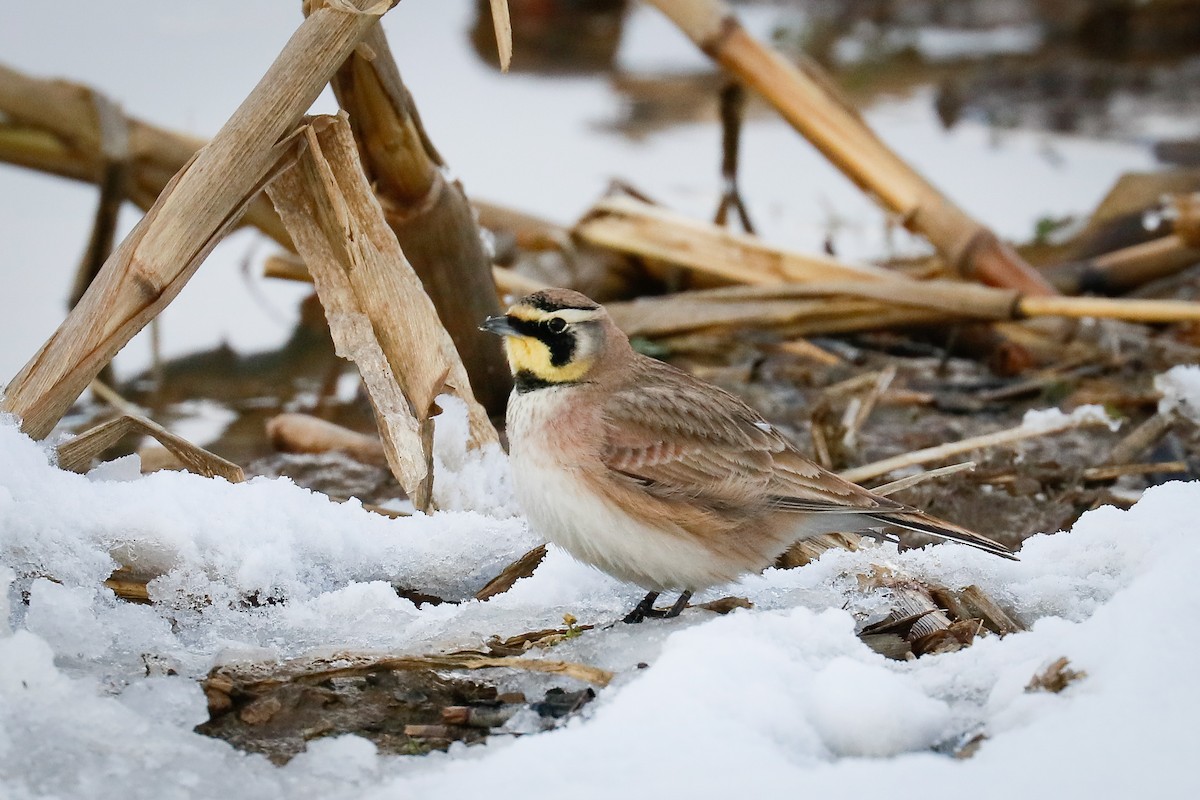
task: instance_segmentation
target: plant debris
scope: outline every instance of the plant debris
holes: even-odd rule
[[[211,719],[197,727],[197,732],[225,740],[244,751],[266,754],[275,764],[284,764],[315,739],[351,733],[373,742],[381,752],[402,755],[419,755],[434,750],[446,750],[453,741],[477,743],[496,733],[519,736],[522,731],[504,731],[510,719],[525,710],[536,716],[540,730],[559,726],[595,696],[591,689],[569,691],[559,688],[549,689],[541,700],[527,701],[521,692],[505,691],[496,684],[457,677],[448,668],[424,667],[390,669],[384,664],[341,676],[284,682],[268,685],[242,686],[217,670],[204,683]]]
[[[1069,667],[1069,660],[1065,657],[1060,657],[1034,676],[1025,688],[1026,692],[1041,692],[1060,693],[1072,683],[1087,677],[1087,672],[1080,670],[1074,670]]]

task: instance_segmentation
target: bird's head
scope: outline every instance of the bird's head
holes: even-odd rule
[[[613,324],[604,308],[580,293],[564,289],[546,289],[526,296],[510,306],[504,315],[488,317],[481,326],[482,330],[503,336],[508,360],[518,392],[582,382],[605,358],[615,340],[625,339]]]

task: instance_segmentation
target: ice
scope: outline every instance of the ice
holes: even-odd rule
[[[208,720],[207,703],[202,689],[196,682],[175,676],[152,676],[130,685],[120,694],[120,700],[126,707],[143,716],[154,717],[184,729],[191,728]]]
[[[1154,486],[1130,511],[1105,507],[1086,513],[1071,531],[1029,538],[1015,563],[951,544],[900,553],[890,544],[833,552],[801,570],[769,570],[695,599],[741,594],[756,606],[722,617],[692,609],[678,619],[611,626],[642,594],[551,547],[538,571],[491,601],[417,607],[396,594],[395,584],[463,599],[536,542],[515,513],[502,452],[469,452],[463,410],[446,400],[435,438],[441,503],[466,509],[389,521],[350,503],[338,505],[283,480],[253,480],[241,485],[170,472],[113,482],[62,472],[8,421],[0,426],[0,661],[0,780],[7,797],[370,797],[474,795],[501,775],[537,776],[520,785],[523,797],[727,797],[797,791],[824,797],[863,797],[883,787],[920,787],[923,798],[1008,798],[1016,794],[1070,798],[1131,795],[1152,774],[1155,797],[1196,797],[1200,780],[1188,767],[1200,688],[1191,678],[1200,650],[1180,616],[1200,604],[1200,547],[1193,533],[1200,483]],[[612,669],[618,676],[578,718],[551,732],[520,718],[486,744],[423,757],[391,756],[354,735],[318,740],[283,768],[192,731],[207,713],[196,679],[217,663],[289,657],[345,649],[429,653],[479,646],[485,639],[553,626],[568,612],[599,627],[555,647],[548,656]],[[862,590],[856,576],[882,567],[952,587],[976,584],[1032,626],[1026,633],[983,637],[962,651],[905,662],[884,660],[855,637],[855,615],[876,616],[888,606],[884,590]],[[155,605],[126,604],[100,585],[118,563],[161,576],[149,584]],[[1060,694],[1025,691],[1031,677],[1062,655],[1087,675]],[[980,732],[986,736],[973,758],[958,761],[945,754]],[[544,677],[508,676],[532,692],[553,684]]]
[[[9,620],[11,612],[9,604],[9,590],[16,576],[12,569],[4,565],[0,565],[0,637],[12,633]]]
[[[112,644],[110,635],[101,624],[96,612],[96,590],[82,587],[67,587],[44,578],[33,580],[29,590],[29,610],[25,619],[25,627],[38,635],[52,647],[60,659],[69,663],[102,657]]]
[[[1155,387],[1162,395],[1158,407],[1159,413],[1177,412],[1200,426],[1200,365],[1179,365],[1156,377],[1154,383]]]

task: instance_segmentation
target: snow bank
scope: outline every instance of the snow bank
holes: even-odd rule
[[[99,469],[85,477],[53,469],[44,450],[7,425],[0,428],[0,562],[27,576],[40,576],[21,586],[31,597],[26,623],[73,663],[89,662],[128,675],[142,669],[141,654],[150,651],[174,660],[191,675],[206,670],[219,649],[242,649],[289,657],[319,646],[408,648],[412,625],[429,628],[435,615],[418,616],[413,604],[396,596],[391,584],[451,599],[469,597],[521,553],[536,544],[520,519],[459,511],[394,520],[366,512],[356,503],[336,504],[285,479],[255,479],[239,485],[168,471],[128,480],[121,470]],[[161,613],[115,601],[100,584],[121,564],[157,578],[148,587],[152,598],[163,605]],[[262,609],[281,597],[288,601],[275,611]]]
[[[283,480],[256,480],[237,486],[176,473],[113,481],[59,472],[38,445],[3,423],[0,441],[0,793],[7,797],[323,797],[472,796],[499,776],[528,776],[515,790],[525,797],[722,797],[799,792],[832,798],[907,792],[930,798],[1043,797],[1200,796],[1200,778],[1190,767],[1200,686],[1192,677],[1200,650],[1187,619],[1200,602],[1200,541],[1193,530],[1200,483],[1155,487],[1129,512],[1106,507],[1086,514],[1070,532],[1030,539],[1016,564],[950,545],[899,554],[890,545],[830,554],[804,569],[766,572],[725,590],[749,597],[757,607],[721,618],[695,609],[679,619],[590,631],[553,649],[552,656],[615,669],[620,676],[580,717],[561,729],[418,758],[384,756],[356,736],[323,740],[282,768],[190,731],[206,714],[195,678],[218,661],[352,647],[428,653],[551,625],[569,611],[586,623],[614,621],[641,594],[552,550],[536,573],[493,601],[421,608],[397,597],[391,583],[462,598],[533,543],[519,518],[481,513],[488,493],[504,494],[502,456],[472,467],[451,447],[438,458],[464,466],[443,487],[470,510],[393,521],[323,499]],[[884,660],[856,639],[852,614],[881,611],[887,598],[859,590],[855,576],[876,564],[956,587],[976,583],[1033,624],[1029,633],[981,639],[963,651],[901,663]],[[97,586],[118,562],[166,572],[150,586],[155,606],[123,604]],[[1089,674],[1059,694],[1025,692],[1030,677],[1060,655]],[[973,759],[956,760],[941,753],[980,731],[988,735]]]

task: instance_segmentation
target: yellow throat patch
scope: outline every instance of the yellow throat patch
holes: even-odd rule
[[[556,366],[551,363],[551,353],[547,344],[533,336],[506,336],[504,342],[507,358],[513,373],[526,372],[543,381],[550,383],[567,383],[577,381],[587,373],[592,365],[592,359],[580,359],[571,361],[561,366]]]

